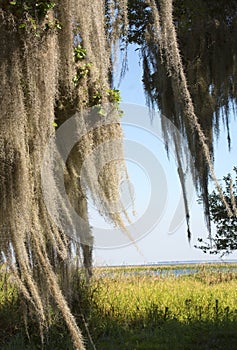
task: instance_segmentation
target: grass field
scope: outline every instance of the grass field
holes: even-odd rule
[[[155,267],[147,268],[139,267],[96,269],[90,286],[81,297],[82,301],[78,304],[74,303],[73,310],[79,321],[82,313],[97,349],[146,350],[152,349],[157,350],[191,350],[220,349],[231,350],[237,348],[237,278],[236,265],[223,265],[205,267],[201,266],[195,266],[195,273],[179,276],[163,273],[168,267],[159,268]],[[20,312],[20,302],[14,289],[11,285],[4,291],[4,281],[2,278],[0,297],[0,346],[1,350],[36,349],[42,348],[35,326],[28,325],[32,335],[30,341],[26,338]],[[45,339],[44,349],[73,349],[64,326],[58,317],[54,321]],[[85,327],[82,322],[81,327],[84,331],[85,338],[87,342],[87,349],[92,349]]]

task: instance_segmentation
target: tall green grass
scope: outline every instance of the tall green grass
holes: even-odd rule
[[[73,302],[73,310],[84,332],[84,337],[88,339],[88,333],[83,324],[84,319],[97,348],[97,349],[126,350],[139,350],[143,349],[168,350],[230,349],[234,349],[237,345],[237,274],[233,268],[225,269],[199,266],[197,273],[177,277],[171,274],[151,274],[149,269],[127,268],[119,268],[97,269],[89,286],[85,286],[83,291],[78,289],[78,299]],[[18,329],[6,327],[9,322],[7,315],[2,325],[5,330],[5,336],[0,338],[1,350],[8,350],[31,349],[40,349],[40,340],[35,333],[34,326],[34,335],[29,342],[25,336],[16,305],[20,304],[10,286],[8,294],[0,292],[0,317],[7,310],[14,315]],[[72,346],[64,326],[58,317],[46,336],[45,349],[66,349],[71,350]],[[87,345],[88,350],[92,348],[88,340]]]
[[[144,274],[137,273],[138,268],[116,268],[105,270],[98,269],[98,277],[93,280],[94,289],[93,300],[94,305],[91,317],[91,329],[93,329],[98,349],[189,349],[223,349],[223,340],[226,348],[232,349],[237,343],[236,329],[237,323],[237,273],[221,269],[214,270],[200,266],[197,273],[178,277],[168,274],[149,274],[150,269]],[[97,325],[93,324],[97,319]]]

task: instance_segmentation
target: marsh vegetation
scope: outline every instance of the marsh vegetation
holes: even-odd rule
[[[237,341],[236,327],[237,323],[237,295],[236,282],[237,278],[236,265],[216,265],[186,265],[186,269],[190,268],[190,274],[176,276],[170,267],[136,267],[98,268],[95,272],[89,287],[82,283],[74,288],[80,288],[80,300],[73,300],[73,308],[78,321],[81,325],[88,349],[94,349],[87,334],[89,333],[92,338],[96,349],[119,349],[123,350],[148,349],[176,349],[232,349]],[[21,312],[21,301],[15,288],[10,279],[7,288],[3,288],[3,279],[8,277],[2,273],[0,305],[1,333],[0,343],[2,350],[40,349],[40,341],[37,330],[37,325],[32,320],[28,320],[28,331],[31,339],[27,339],[24,322]],[[71,341],[60,314],[52,313],[50,326],[45,341],[44,349],[73,349]],[[195,272],[191,271],[195,268]]]

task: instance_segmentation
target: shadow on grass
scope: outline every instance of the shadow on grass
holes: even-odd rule
[[[91,334],[97,350],[201,350],[224,350],[231,350],[236,349],[237,343],[237,320],[233,321],[228,320],[206,321],[191,321],[184,323],[174,319],[148,319],[145,324],[143,320],[135,319],[127,324],[108,317],[99,317],[98,313],[97,316],[87,320]],[[40,338],[37,334],[36,326],[29,325],[30,341],[26,336],[24,329],[24,325],[18,319],[14,319],[14,313],[6,315],[1,312],[0,315],[1,319],[0,346],[1,350],[36,350],[40,349],[49,350],[74,350],[67,329],[64,324],[60,322],[49,329],[45,338],[45,345],[42,347]],[[86,337],[86,333],[84,329],[84,335],[86,342],[86,348],[90,350],[92,347]],[[15,324],[15,329],[9,329],[11,324]],[[6,317],[4,324],[2,317]],[[18,310],[11,310],[16,312]]]
[[[200,321],[191,322],[187,324],[182,323],[176,320],[166,320],[163,324],[156,327],[133,328],[127,329],[114,326],[114,331],[116,328],[116,333],[112,331],[107,333],[102,334],[95,339],[96,348],[99,350],[180,350],[232,350],[236,348],[237,344],[237,321],[207,322]]]
[[[195,303],[191,305],[189,299],[185,300],[182,316],[183,322],[179,321],[169,310],[168,306],[161,309],[155,303],[151,303],[144,309],[135,308],[134,313],[129,312],[120,302],[115,309],[112,304],[107,310],[99,299],[93,296],[96,289],[91,292],[87,289],[79,291],[79,286],[75,286],[78,296],[71,305],[79,325],[83,332],[86,344],[86,349],[92,350],[93,348],[88,339],[84,319],[79,315],[83,314],[97,350],[224,350],[233,350],[237,348],[237,309],[233,306],[230,311],[228,307],[223,308],[217,300],[208,307],[214,312],[210,315],[202,312],[202,307]],[[28,321],[28,331],[31,338],[27,338],[21,308],[22,301],[13,291],[10,296],[8,291],[7,296],[0,305],[0,350],[74,350],[65,324],[60,316],[55,317],[55,321],[45,333],[44,345],[42,345],[36,320],[32,317]],[[196,311],[192,315],[192,309]]]
[[[166,320],[163,324],[156,327],[149,328],[148,326],[140,329],[137,327],[128,329],[117,324],[113,324],[114,321],[111,322],[109,329],[106,326],[101,333],[97,330],[91,331],[95,344],[97,350],[171,350],[232,350],[236,348],[237,340],[237,322],[226,321],[222,322],[192,322],[186,325],[175,320]],[[68,334],[64,329],[54,328],[49,330],[48,335],[45,339],[45,343],[43,349],[39,337],[32,336],[30,342],[22,332],[17,333],[9,339],[7,343],[1,347],[1,350],[36,350],[40,349],[51,350],[74,350]],[[86,340],[86,348],[89,350],[93,348]]]

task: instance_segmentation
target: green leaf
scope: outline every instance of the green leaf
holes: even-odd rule
[[[106,112],[105,111],[101,106],[98,112],[98,115],[103,116],[103,117],[106,116]]]
[[[80,43],[74,50],[74,55],[77,60],[81,60],[85,58],[86,56],[86,49],[81,47]]]
[[[55,28],[61,30],[62,28],[62,27],[60,23],[56,23],[55,26]]]

